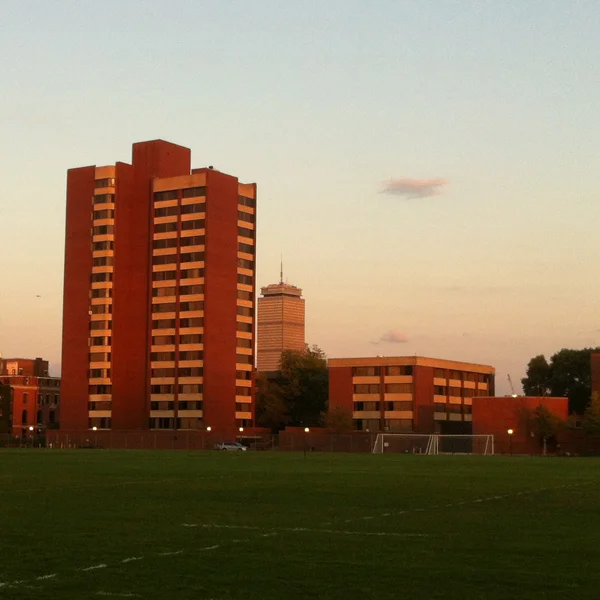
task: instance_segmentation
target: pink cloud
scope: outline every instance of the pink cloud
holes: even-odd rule
[[[381,335],[380,341],[384,342],[393,343],[407,343],[408,340],[405,334],[399,331],[395,330],[391,330]]]
[[[441,194],[441,188],[449,182],[443,178],[426,179],[398,178],[400,179],[391,179],[383,183],[384,187],[380,192],[392,195],[401,196],[408,198],[422,198]]]

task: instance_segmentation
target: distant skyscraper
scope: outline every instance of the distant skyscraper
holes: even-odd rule
[[[276,371],[279,367],[283,350],[303,350],[305,346],[305,300],[301,297],[302,289],[284,282],[282,270],[279,283],[260,288],[262,296],[258,300],[257,331],[258,344],[257,351],[257,370],[262,371]]]

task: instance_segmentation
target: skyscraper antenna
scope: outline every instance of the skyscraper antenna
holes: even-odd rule
[[[282,255],[281,253],[280,271],[280,284],[283,284],[283,260]]]

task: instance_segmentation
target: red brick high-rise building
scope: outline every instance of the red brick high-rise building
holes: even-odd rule
[[[206,429],[225,432],[255,424],[251,376],[254,365],[254,335],[256,184],[240,184],[237,178],[210,168],[192,169],[190,149],[160,140],[133,144],[132,164],[118,162],[113,166],[76,168],[68,171],[64,295],[61,430],[74,431],[91,429],[134,430]]]

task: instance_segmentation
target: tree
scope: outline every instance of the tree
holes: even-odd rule
[[[323,351],[316,346],[308,347],[302,351],[285,350],[282,354],[280,369],[269,379],[262,373],[257,380],[257,393],[256,404],[257,424],[275,429],[280,429],[288,424],[295,426],[319,426],[322,422],[322,414],[327,411],[328,393],[328,373],[326,357]]]
[[[583,426],[586,433],[589,437],[596,439],[600,439],[600,395],[596,391],[592,396],[591,402],[586,409],[584,415]]]
[[[565,426],[564,421],[543,405],[539,405],[533,410],[524,406],[521,410],[521,420],[526,429],[532,436],[537,438],[542,446],[545,455],[548,441],[555,439],[557,435]]]
[[[524,392],[528,395],[541,395],[564,396],[568,397],[570,413],[583,414],[590,400],[591,394],[591,369],[590,362],[592,353],[600,352],[600,348],[585,348],[580,350],[563,349],[553,355],[548,363],[543,355],[532,358],[528,365],[526,377],[522,379]]]
[[[341,434],[349,432],[353,430],[353,421],[352,412],[341,406],[336,406],[322,416],[326,428],[330,431],[337,434]]]

